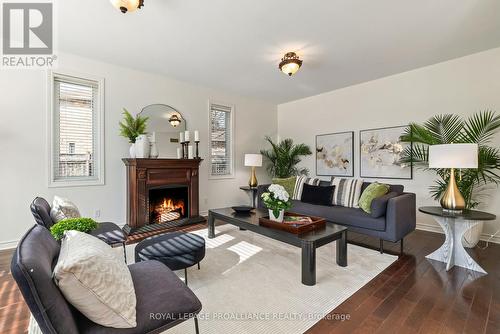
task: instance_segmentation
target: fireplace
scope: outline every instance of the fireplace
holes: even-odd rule
[[[199,165],[202,159],[122,159],[127,168],[127,223],[123,230],[130,235],[144,233],[155,233],[175,226],[179,226],[206,221],[199,214]]]
[[[187,217],[188,209],[188,187],[186,186],[173,185],[159,188],[154,188],[149,190],[149,205],[148,203],[149,211],[149,217],[148,224],[157,224],[166,223],[182,219]]]

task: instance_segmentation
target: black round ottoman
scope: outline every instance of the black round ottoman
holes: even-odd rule
[[[135,247],[135,262],[150,260],[156,260],[162,262],[173,271],[177,270],[184,269],[185,273],[185,282],[187,286],[187,268],[197,264],[200,269],[199,263],[205,257],[205,241],[203,237],[191,233],[173,232],[149,238],[142,241]]]

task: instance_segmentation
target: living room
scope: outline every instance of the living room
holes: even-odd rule
[[[3,0],[2,5],[1,121],[2,185],[0,251],[0,333],[215,333],[472,332],[495,333],[500,331],[499,203],[500,161],[500,4],[493,0],[402,3],[395,1],[312,2],[291,4],[281,0],[268,3],[215,1],[141,0],[40,1],[36,4]],[[88,281],[94,289],[72,290],[75,278]],[[120,281],[115,291],[98,283]]]

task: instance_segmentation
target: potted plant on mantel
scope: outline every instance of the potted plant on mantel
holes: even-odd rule
[[[496,146],[488,146],[500,129],[500,117],[491,111],[477,112],[466,120],[456,115],[442,115],[434,116],[422,125],[414,123],[410,124],[401,138],[402,141],[413,143],[403,152],[401,162],[411,163],[425,170],[429,170],[428,165],[428,145],[463,143],[477,143],[479,147],[478,169],[468,169],[457,172],[458,187],[466,202],[466,209],[473,209],[482,203],[480,201],[489,185],[498,185],[500,181],[500,150]],[[450,177],[449,169],[432,169],[439,177],[435,184],[430,187],[431,196],[438,201],[445,191]],[[463,241],[464,246],[471,248],[476,245],[482,232],[483,224],[479,224],[476,229],[465,234]]]
[[[147,120],[150,118],[138,115],[134,118],[127,109],[123,107],[123,120],[119,123],[120,129],[120,136],[124,137],[128,139],[131,145],[129,151],[131,159],[137,157],[135,144],[139,136],[145,136],[146,131]]]
[[[290,208],[292,204],[288,193],[283,186],[277,184],[273,184],[269,186],[268,191],[263,193],[261,197],[265,206],[269,209],[269,219],[278,222],[282,222],[284,218],[284,211]]]

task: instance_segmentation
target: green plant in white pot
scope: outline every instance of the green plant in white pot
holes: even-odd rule
[[[269,210],[269,216],[272,221],[282,222],[284,218],[284,211],[290,208],[292,205],[290,198],[290,196],[283,186],[275,184],[269,185],[268,191],[263,193],[261,197],[264,204]]]

